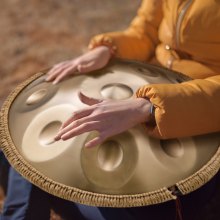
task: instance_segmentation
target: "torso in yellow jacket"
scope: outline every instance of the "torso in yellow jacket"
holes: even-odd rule
[[[195,61],[204,66],[204,70],[196,70],[197,66],[195,64],[195,68],[190,69],[185,72],[195,78],[202,78],[207,77],[216,73],[220,73],[220,1],[208,0],[203,1],[197,0],[186,0],[184,1],[168,0],[163,4],[163,17],[160,24],[158,33],[160,42],[156,49],[157,53],[157,58],[162,64],[168,66],[166,67],[172,66],[172,60],[180,59],[191,60]],[[166,54],[167,60],[164,60],[162,55]],[[182,71],[183,70],[177,66],[174,68]]]
[[[154,56],[160,65],[179,71],[195,79],[189,82],[176,85],[143,85],[137,92],[137,97],[145,97],[149,98],[156,108],[155,114],[156,120],[156,127],[148,127],[149,134],[162,138],[170,138],[197,135],[211,132],[220,131],[220,0],[207,0],[203,1],[199,0],[143,0],[137,15],[126,30],[119,32],[115,32],[103,34],[94,37],[90,43],[90,49],[100,45],[104,45],[108,46],[114,51],[116,56],[123,58],[139,60],[149,62]]]

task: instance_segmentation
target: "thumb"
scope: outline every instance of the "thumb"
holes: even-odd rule
[[[79,92],[78,95],[81,102],[88,105],[94,105],[102,102],[104,100],[102,99],[97,99],[90,97],[89,97],[85,95],[81,92]]]

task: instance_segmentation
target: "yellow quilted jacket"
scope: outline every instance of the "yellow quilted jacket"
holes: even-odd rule
[[[156,137],[163,138],[171,138],[198,135],[213,132],[220,131],[220,0],[214,0],[143,0],[137,15],[126,30],[119,32],[107,33],[96,36],[91,40],[89,47],[92,48],[101,45],[106,45],[115,50],[116,56],[124,58],[150,62],[154,56],[158,63],[163,66],[179,71],[193,78],[193,80],[179,84],[169,84],[143,85],[137,92],[137,97],[148,97],[155,107],[155,112],[156,126],[154,127],[147,125],[147,129],[150,134]]]

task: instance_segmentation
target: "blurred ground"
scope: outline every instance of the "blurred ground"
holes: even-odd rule
[[[1,47],[0,62],[0,78],[1,76],[0,106],[3,100],[10,91],[20,82],[35,72],[48,67],[57,62],[77,56],[86,50],[89,40],[93,35],[108,31],[125,29],[135,13],[140,1],[126,0],[61,0],[31,0],[27,1],[21,0],[1,0],[0,15],[0,43]]]
[[[0,106],[6,97],[13,88],[29,76],[36,72],[49,67],[57,62],[77,56],[85,50],[90,38],[96,34],[108,31],[119,30],[126,28],[134,15],[141,0],[85,0],[27,0],[1,0],[0,15],[0,43],[1,47],[0,58]],[[206,206],[204,210],[198,210],[201,214],[199,220],[220,220],[219,204],[220,198],[220,189],[210,203]],[[0,211],[4,196],[0,187]],[[52,212],[51,220],[60,220],[59,216],[57,216]]]

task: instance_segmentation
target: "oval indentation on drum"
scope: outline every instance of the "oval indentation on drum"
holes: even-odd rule
[[[59,85],[53,85],[52,83],[48,83],[44,81],[45,76],[41,76],[41,77],[37,79],[37,83],[35,83],[35,81],[27,86],[19,95],[13,104],[15,108],[15,111],[24,113],[25,112],[31,111],[36,109],[49,102],[56,94],[59,88]]]
[[[101,145],[100,146],[98,150],[98,161],[100,168],[106,171],[112,171],[116,169],[121,163],[123,158],[123,151],[119,143],[113,140],[110,140],[105,142]]]
[[[42,100],[46,95],[47,94],[47,90],[45,89],[41,89],[37,91],[36,91],[27,98],[26,103],[28,105],[32,105],[36,104]]]
[[[67,149],[71,148],[73,142],[75,142],[75,137],[65,141],[54,141],[54,137],[55,137],[62,123],[72,114],[73,110],[76,110],[75,106],[68,104],[62,104],[60,105],[56,105],[40,112],[36,115],[29,121],[28,125],[25,129],[24,133],[21,137],[21,151],[24,157],[30,162],[35,162],[39,163],[54,160],[58,157],[65,153]]]
[[[52,122],[48,124],[44,127],[40,133],[39,138],[40,143],[44,146],[49,146],[55,142],[54,138],[58,132],[60,127],[61,127],[62,123],[63,122],[57,121],[53,121],[55,122]]]
[[[102,87],[100,92],[103,98],[111,99],[116,100],[120,100],[130,98],[133,94],[133,93],[132,89],[128,86],[124,84],[118,83],[111,83]]]
[[[176,139],[171,139],[173,140],[161,140],[160,143],[163,150],[166,154],[172,157],[179,157],[183,156],[184,152],[184,148],[180,142],[180,141]]]
[[[97,190],[100,192],[104,192],[106,189],[111,190],[112,195],[113,194],[117,193],[120,188],[126,185],[135,173],[138,162],[138,151],[136,142],[132,133],[128,132],[124,132],[107,140],[102,144],[93,148],[89,148],[83,147],[81,151],[81,164],[84,175],[93,190]],[[87,142],[97,137],[100,134],[97,132],[91,132],[88,136],[86,142]]]

